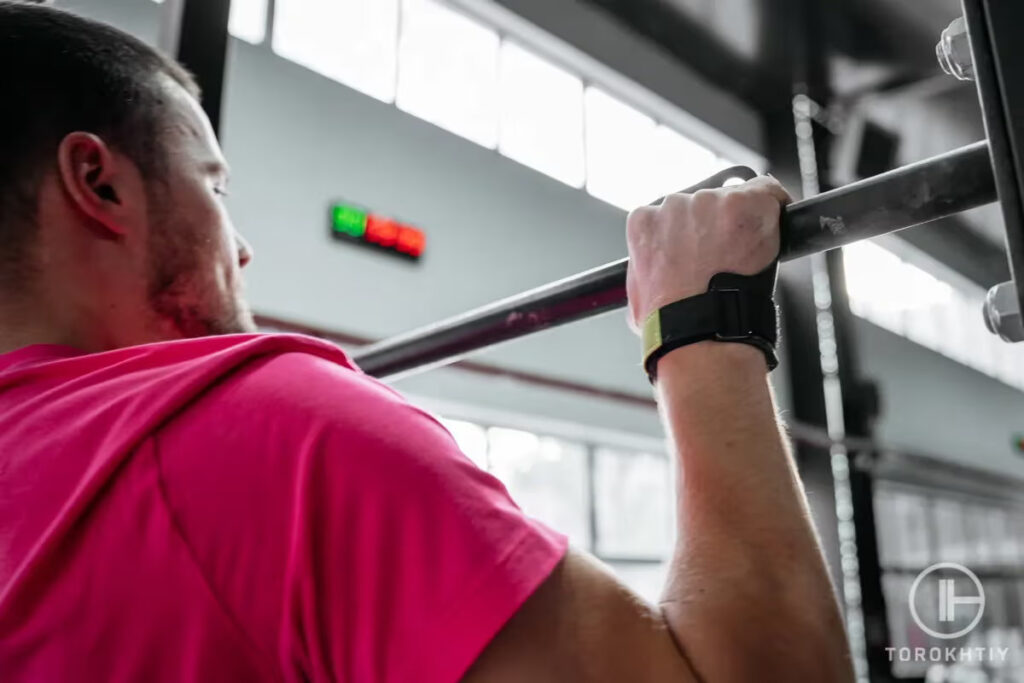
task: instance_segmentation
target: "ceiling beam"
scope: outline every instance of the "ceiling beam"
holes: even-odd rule
[[[961,217],[952,216],[947,218],[911,228],[894,234],[899,238],[922,252],[944,264],[963,276],[986,289],[1010,279],[1006,254],[1002,249],[969,227]]]
[[[585,0],[590,4],[614,16],[634,31],[650,39],[671,55],[698,73],[705,79],[735,96],[762,115],[781,108],[789,109],[789,81],[756,60],[751,60],[736,53],[699,22],[657,0]]]

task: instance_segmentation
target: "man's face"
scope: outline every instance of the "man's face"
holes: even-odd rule
[[[167,120],[169,128],[164,135],[164,163],[159,180],[150,180],[148,189],[150,210],[149,258],[151,306],[163,325],[170,324],[181,337],[251,332],[256,329],[250,310],[243,297],[243,285],[240,270],[251,258],[250,247],[235,230],[223,202],[228,181],[228,168],[209,121],[197,102],[183,89],[174,84]]]

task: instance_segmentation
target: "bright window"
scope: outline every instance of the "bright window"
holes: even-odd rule
[[[501,45],[499,86],[500,94],[500,152],[506,156],[574,187],[581,188],[584,183],[583,112],[583,85],[579,78],[554,66],[514,43],[506,41]]]
[[[664,589],[669,571],[669,563],[667,560],[658,564],[618,562],[611,562],[610,565],[619,579],[651,605],[657,605]]]
[[[444,418],[441,422],[453,435],[461,450],[482,468],[500,480],[524,513],[567,535],[574,546],[591,552],[607,563],[627,586],[649,601],[656,602],[663,586],[674,543],[674,499],[669,461],[664,455],[612,448],[544,435],[521,429],[487,426],[468,421]]]
[[[651,157],[644,171],[648,201],[672,193],[685,189],[712,175],[730,164],[717,158],[714,153],[690,139],[665,126],[659,126],[655,131]]]
[[[265,37],[267,5],[267,0],[232,0],[229,24],[229,30],[232,35],[253,44],[261,43]]]
[[[586,188],[591,195],[628,210],[687,187],[730,164],[706,148],[596,87],[584,88],[582,78],[552,64],[525,47],[499,37],[496,31],[435,0],[277,0],[271,47],[282,56],[376,99],[395,104],[405,111],[576,188]],[[264,41],[268,0],[232,0],[230,33],[253,44]]]
[[[395,97],[396,67],[397,62],[398,0],[276,0],[273,49],[279,54],[363,93],[386,102],[392,102]]]
[[[253,44],[261,43],[265,37],[265,30],[267,7],[267,0],[232,0],[229,23],[229,32],[235,37]],[[153,0],[158,4],[162,4],[163,0]]]
[[[445,419],[441,421],[451,434],[462,452],[466,455],[479,467],[486,470],[488,466],[488,444],[486,430],[482,427],[472,423],[458,420]]]
[[[626,453],[605,449],[598,449],[595,454],[595,485],[598,549],[600,555],[621,558],[661,558],[673,543],[673,504],[672,479],[667,458],[661,456],[634,452]]]
[[[498,137],[497,72],[499,41],[497,33],[431,0],[403,0],[402,29],[399,46],[399,65],[397,105],[405,111],[486,147],[496,148]]]
[[[638,171],[651,163],[657,143],[657,126],[654,120],[632,107],[614,98],[599,88],[589,87],[585,94],[587,181],[588,193],[627,211],[655,200],[659,195],[651,186],[647,175]]]
[[[986,329],[982,317],[983,290],[967,286],[957,289],[879,245],[869,242],[859,242],[843,248],[847,290],[851,307],[854,313],[880,326],[1013,386],[1024,389],[1024,348],[1005,343]]]
[[[587,517],[587,489],[586,450],[580,445],[515,429],[492,428],[488,430],[491,472],[505,484],[513,498],[528,513],[569,536],[573,544],[586,548],[589,542],[589,521]]]

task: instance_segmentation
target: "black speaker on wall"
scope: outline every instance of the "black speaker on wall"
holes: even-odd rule
[[[897,157],[899,146],[899,137],[895,134],[879,125],[870,121],[866,121],[863,127],[855,169],[856,178],[864,178],[876,175],[895,168],[897,164]]]

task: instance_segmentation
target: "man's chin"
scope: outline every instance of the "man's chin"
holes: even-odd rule
[[[207,324],[208,328],[203,336],[255,333],[259,331],[251,311],[246,304],[241,303],[229,314]]]
[[[156,308],[157,316],[165,333],[157,335],[165,340],[197,338],[207,336],[254,333],[259,331],[252,313],[246,302],[239,301],[216,314],[208,315],[199,315],[195,307],[169,305],[161,301],[164,305]]]
[[[258,327],[255,321],[251,308],[245,299],[240,297],[236,298],[234,307],[235,317],[239,333],[253,333],[258,332]]]
[[[252,313],[247,306],[237,317],[237,333],[255,333],[259,331],[259,329],[255,321]]]

